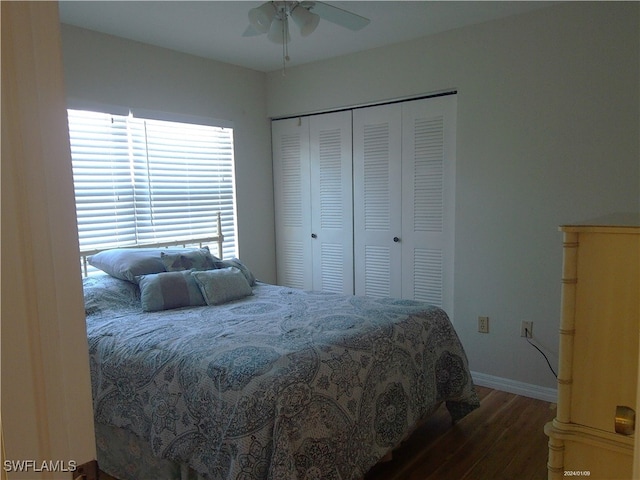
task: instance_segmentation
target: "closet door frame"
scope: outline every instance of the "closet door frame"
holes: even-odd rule
[[[453,319],[455,228],[455,180],[457,95],[447,95],[273,121],[274,191],[276,226],[277,283],[297,288],[423,300],[442,307]],[[441,148],[441,179],[434,173],[434,164],[424,152]],[[420,201],[441,209],[440,227]],[[437,130],[442,137],[441,145],[428,143]],[[323,147],[321,137],[329,132],[334,137]],[[334,217],[326,224],[326,214]],[[416,140],[420,127],[423,137]],[[432,120],[441,126],[433,129]]]

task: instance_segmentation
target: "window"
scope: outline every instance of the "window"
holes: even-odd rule
[[[216,235],[216,213],[221,212],[223,233],[225,237],[223,254],[225,258],[236,256],[233,150],[233,132],[231,128],[139,118],[133,116],[76,110],[68,110],[69,126],[80,246],[81,250],[129,246],[144,243],[178,240]]]

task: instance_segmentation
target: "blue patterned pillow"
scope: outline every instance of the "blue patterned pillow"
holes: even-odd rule
[[[234,267],[203,271],[192,271],[191,274],[195,279],[205,300],[208,305],[219,305],[234,300],[246,297],[252,294],[252,289],[242,272],[238,269]]]
[[[166,271],[199,270],[209,270],[215,268],[214,261],[220,260],[211,255],[208,247],[203,247],[203,248],[189,252],[179,252],[177,253],[161,252],[161,258],[166,270]]]
[[[256,282],[256,279],[252,272],[237,258],[233,258],[230,260],[217,260],[215,263],[215,268],[224,269],[222,268],[234,267],[238,269],[242,272],[250,286],[254,286]]]
[[[165,310],[189,306],[200,306],[207,305],[195,280],[191,275],[191,271],[178,271],[176,272],[163,272],[155,274],[144,275],[138,278],[140,288],[142,309],[145,311],[154,311]]]

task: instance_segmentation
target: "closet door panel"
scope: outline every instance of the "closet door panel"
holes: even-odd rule
[[[455,95],[408,102],[402,105],[403,124],[402,137],[403,166],[402,185],[402,209],[403,217],[402,228],[403,296],[432,303],[445,309],[449,315],[453,316],[453,276],[455,188],[455,124],[456,102]]]
[[[402,113],[400,104],[389,105],[358,109],[353,112],[354,238],[355,262],[355,292],[360,295],[401,297],[401,246],[402,242],[401,221],[401,155],[401,125]]]
[[[311,242],[310,234],[311,230],[310,169],[309,150],[309,118],[304,118],[272,121],[272,129],[276,238],[277,284],[286,286],[304,289],[312,289],[312,272],[310,267],[312,259]]]
[[[313,264],[313,289],[338,293],[353,294],[353,224],[352,171],[352,144],[351,111],[345,111],[314,116],[310,117],[311,209],[312,215],[311,237]]]

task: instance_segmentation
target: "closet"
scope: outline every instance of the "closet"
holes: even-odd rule
[[[454,94],[329,113],[272,121],[276,228],[277,277],[279,284],[300,288],[342,293],[423,300],[442,307],[452,316],[454,234],[456,97]]]

